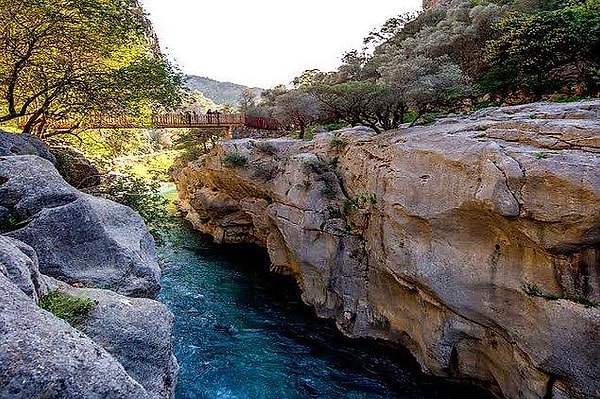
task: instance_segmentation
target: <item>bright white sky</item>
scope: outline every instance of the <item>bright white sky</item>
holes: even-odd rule
[[[184,73],[205,76],[218,80],[265,88],[287,83],[307,69],[334,70],[340,65],[343,53],[362,46],[362,40],[370,31],[379,27],[389,18],[407,11],[420,9],[422,0],[231,0],[142,0],[157,33],[163,50]]]

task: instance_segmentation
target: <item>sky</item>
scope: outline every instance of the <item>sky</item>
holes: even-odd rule
[[[389,18],[407,11],[420,9],[422,0],[205,0],[141,0],[156,30],[163,51],[179,68],[182,72],[255,87],[270,88],[278,84],[286,84],[307,69],[334,70],[340,65],[342,55],[346,52],[362,46],[362,39],[371,31],[379,27]]]

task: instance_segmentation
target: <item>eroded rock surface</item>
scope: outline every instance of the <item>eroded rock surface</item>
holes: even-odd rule
[[[172,352],[172,338],[173,316],[164,305],[149,299],[127,297],[106,289],[76,288],[47,275],[78,285],[108,288],[131,296],[154,296],[159,288],[160,271],[157,264],[154,243],[139,216],[127,207],[79,192],[64,181],[50,162],[36,156],[0,156],[0,285],[0,398],[135,398],[173,398],[178,366]],[[75,327],[40,308],[37,304],[40,298],[52,291],[59,291],[67,296],[85,298],[95,304],[89,314]]]
[[[153,297],[160,288],[160,270],[157,264],[154,243],[140,216],[127,207],[108,200],[84,194],[67,184],[49,162],[36,156],[16,156],[12,157],[0,157],[0,176],[5,181],[0,187],[0,205],[10,210],[14,219],[20,223],[15,230],[6,234],[31,246],[36,251],[42,273],[69,283],[82,283],[90,287],[110,289],[125,295]]]
[[[302,289],[304,301],[313,305],[320,316],[335,318],[340,328],[349,335],[381,337],[408,346],[425,371],[438,375],[476,380],[507,398],[587,398],[600,396],[600,231],[600,100],[583,103],[561,104],[537,104],[484,110],[470,117],[447,118],[427,127],[417,127],[376,135],[362,127],[321,135],[309,143],[290,139],[225,141],[210,154],[175,173],[182,208],[196,228],[212,235],[217,242],[255,242],[268,248],[273,270],[293,275]],[[224,159],[233,152],[248,158],[248,166],[228,167]]]
[[[121,364],[112,356],[89,338],[63,321],[38,307],[33,299],[27,296],[14,285],[4,274],[0,274],[0,397],[9,398],[143,398],[150,397],[143,387],[126,373]]]

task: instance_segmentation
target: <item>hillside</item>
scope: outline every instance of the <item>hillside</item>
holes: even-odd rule
[[[203,92],[204,96],[214,101],[216,104],[221,105],[227,103],[234,105],[238,105],[240,96],[243,90],[247,88],[247,86],[242,85],[229,82],[223,82],[208,78],[192,75],[187,75],[184,80],[184,85],[191,90]],[[264,89],[260,88],[251,88],[258,98]]]

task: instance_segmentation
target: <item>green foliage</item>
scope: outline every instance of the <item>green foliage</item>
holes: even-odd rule
[[[331,138],[329,142],[329,146],[335,150],[340,150],[344,148],[348,144],[347,140],[344,139],[338,136],[335,136]]]
[[[175,143],[175,148],[181,152],[180,160],[184,162],[189,162],[197,160],[202,156],[208,153],[214,146],[217,142],[223,139],[223,129],[203,128],[193,129],[182,129],[177,133]]]
[[[588,91],[596,90],[598,86],[597,73],[600,56],[600,7],[596,0],[591,0],[582,5],[570,6],[552,11],[544,11],[532,14],[512,13],[505,16],[496,27],[497,37],[489,42],[486,49],[486,60],[491,68],[479,84],[483,90],[512,90],[523,87],[537,94],[551,92],[568,83],[576,83],[584,85]]]
[[[368,254],[367,241],[363,239],[362,238],[359,242],[359,243],[355,249],[351,252],[349,256],[350,258],[355,260],[360,263],[363,264],[367,263],[368,259]]]
[[[303,90],[293,90],[279,95],[275,100],[275,115],[282,126],[286,126],[290,129],[300,131],[298,136],[301,140],[305,138],[307,128],[319,120],[324,113],[316,98]]]
[[[74,297],[58,290],[54,290],[41,297],[39,301],[39,306],[43,309],[66,321],[74,327],[80,327],[95,306],[95,302],[89,299]]]
[[[224,166],[229,168],[246,167],[249,165],[248,157],[236,151],[231,151],[226,153],[225,153],[222,159],[222,162]]]
[[[353,212],[358,209],[366,209],[373,205],[377,202],[375,193],[360,193],[354,198],[348,198],[344,200],[342,207],[342,214],[345,216],[349,216]]]
[[[139,178],[160,182],[170,182],[172,179],[169,172],[176,160],[181,155],[181,151],[162,151],[144,155],[123,157],[113,160],[113,169],[118,172],[130,174]]]
[[[0,33],[0,122],[7,121],[23,116],[27,117],[26,132],[34,132],[43,137],[50,135],[46,122],[57,120],[67,120],[75,127],[90,114],[100,113],[118,114],[125,113],[142,118],[148,115],[150,108],[158,105],[171,106],[179,101],[179,76],[158,53],[157,47],[145,39],[148,23],[134,0],[0,0],[0,18],[3,22]]]
[[[548,158],[548,154],[546,152],[540,151],[538,151],[534,153],[534,157],[538,160],[544,159]]]
[[[108,175],[106,180],[101,188],[101,192],[118,202],[131,208],[139,214],[144,220],[150,232],[160,245],[163,241],[163,236],[173,224],[173,220],[169,213],[168,207],[169,201],[161,195],[159,190],[160,186],[158,182],[134,176],[130,174],[121,173],[117,174],[113,173]]]
[[[543,298],[550,301],[553,301],[561,299],[571,301],[582,305],[588,308],[594,307],[598,307],[599,304],[582,295],[570,296],[558,296],[544,293],[536,284],[530,283],[525,283],[521,286],[524,293],[532,297],[536,297]]]

